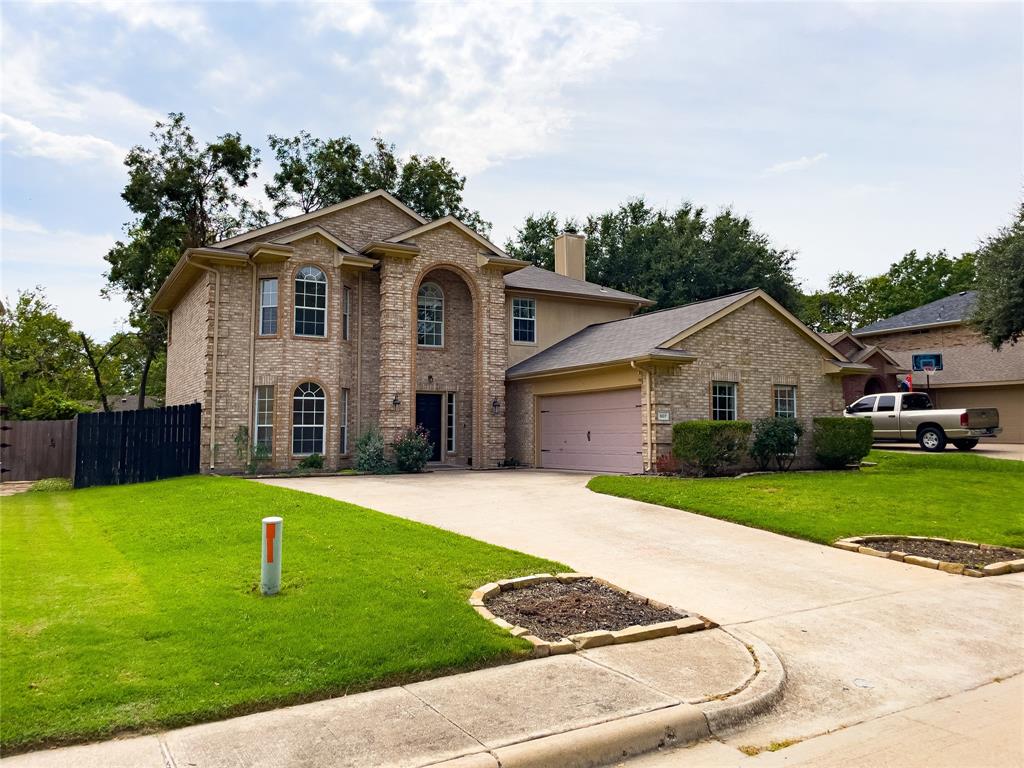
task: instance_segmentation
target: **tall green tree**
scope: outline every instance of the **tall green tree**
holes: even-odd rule
[[[488,234],[491,224],[482,219],[478,211],[464,207],[463,200],[466,179],[443,157],[413,155],[403,162],[396,153],[395,146],[378,137],[373,138],[373,150],[366,153],[348,137],[319,139],[304,131],[293,137],[267,136],[278,163],[278,170],[265,189],[277,215],[309,212],[379,188],[390,192],[428,220],[453,215],[484,234]]]
[[[243,142],[238,133],[227,133],[210,142],[202,143],[195,138],[182,113],[170,113],[167,120],[157,123],[151,135],[152,147],[134,146],[124,161],[130,177],[121,195],[136,217],[126,227],[128,238],[118,241],[105,257],[108,264],[106,291],[123,295],[131,305],[129,319],[146,351],[139,382],[140,402],[144,402],[152,363],[163,351],[167,334],[162,320],[149,313],[149,304],[184,249],[207,245],[247,229],[267,224],[267,216],[242,197],[241,192],[255,176],[259,161],[258,150]]]
[[[60,317],[46,298],[41,287],[19,293],[16,301],[8,304],[0,315],[0,397],[12,418],[69,418],[84,409],[78,402],[94,398],[95,392],[89,368],[82,354],[79,339],[70,322]]]
[[[984,240],[976,255],[979,298],[973,322],[994,348],[999,349],[1006,343],[1015,344],[1024,334],[1024,201],[1019,206],[1014,220],[995,235]]]
[[[799,294],[793,274],[794,253],[774,247],[766,236],[756,231],[750,221],[727,210],[709,217],[703,209],[688,203],[673,211],[654,208],[641,198],[627,201],[614,210],[588,217],[582,229],[587,236],[587,274],[589,280],[652,299],[657,310],[760,286],[791,310],[799,305]],[[529,216],[506,246],[510,253],[548,269],[553,265],[551,243],[558,230],[558,217],[551,211],[539,216]],[[575,224],[570,218],[563,223],[563,229],[573,229]]]

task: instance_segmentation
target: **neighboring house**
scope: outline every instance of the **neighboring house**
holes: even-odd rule
[[[845,403],[849,404],[866,395],[898,391],[901,375],[910,372],[895,357],[886,350],[875,344],[867,344],[859,340],[849,332],[837,332],[820,334],[827,342],[852,361],[869,365],[872,370],[861,374],[849,376],[843,379],[843,390]]]
[[[843,405],[841,377],[871,370],[834,349],[760,290],[633,317],[649,300],[585,281],[585,238],[567,233],[556,238],[554,273],[508,257],[501,249],[452,216],[428,222],[386,192],[377,191],[185,253],[155,297],[152,309],[169,319],[166,404],[203,404],[202,458],[206,470],[239,470],[234,441],[245,430],[270,453],[270,468],[292,468],[303,456],[320,452],[330,467],[349,464],[357,435],[376,424],[389,442],[400,429],[420,423],[430,432],[435,461],[487,469],[510,459],[537,466],[640,472],[670,450],[671,422],[691,418],[756,418],[777,413],[802,417],[838,412]]]
[[[107,401],[111,412],[135,410],[139,408],[139,399],[138,395],[129,394],[109,395]],[[158,408],[162,406],[161,400],[155,397],[147,396],[145,399],[145,403],[142,407],[147,409],[154,408]],[[93,412],[103,412],[104,409],[101,401],[85,401],[85,404],[92,408]]]
[[[937,407],[963,407],[990,406],[998,408],[1003,432],[997,439],[1001,442],[1024,443],[1024,350],[1018,345],[1005,345],[997,352],[968,322],[978,299],[976,291],[964,291],[855,330],[852,335],[860,343],[882,347],[907,372],[912,372],[914,390],[928,391]],[[928,376],[919,364],[929,357],[941,362],[941,368]]]

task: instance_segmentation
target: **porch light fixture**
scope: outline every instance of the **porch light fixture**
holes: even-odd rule
[[[401,401],[398,393],[396,392],[392,401],[393,408],[397,410],[401,406]]]
[[[492,411],[494,415],[498,415],[500,413],[501,405],[498,399],[495,397],[491,404]]]

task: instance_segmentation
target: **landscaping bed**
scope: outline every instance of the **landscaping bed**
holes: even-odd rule
[[[980,569],[989,564],[1016,560],[1024,557],[1024,552],[1003,547],[982,546],[964,542],[951,541],[947,542],[931,539],[916,539],[901,537],[880,539],[870,538],[870,548],[887,552],[901,552],[907,555],[931,558],[940,561],[962,563],[966,566]]]
[[[512,624],[524,627],[537,637],[550,641],[580,633],[598,630],[617,631],[631,626],[652,624],[686,618],[687,614],[669,607],[661,608],[614,590],[591,579],[581,579],[570,582],[550,581],[500,593],[486,602],[487,608],[497,616]]]

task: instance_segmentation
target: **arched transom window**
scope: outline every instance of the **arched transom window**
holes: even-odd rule
[[[324,272],[314,266],[305,266],[300,269],[296,276],[294,296],[295,300],[295,335],[322,337],[326,335],[326,316],[327,282]]]
[[[296,387],[293,398],[293,416],[292,453],[296,455],[322,454],[324,450],[324,438],[326,405],[324,392],[320,386],[310,381]]]
[[[435,347],[442,347],[444,342],[444,299],[442,289],[435,283],[425,283],[419,288],[417,303],[417,342],[418,346]]]

